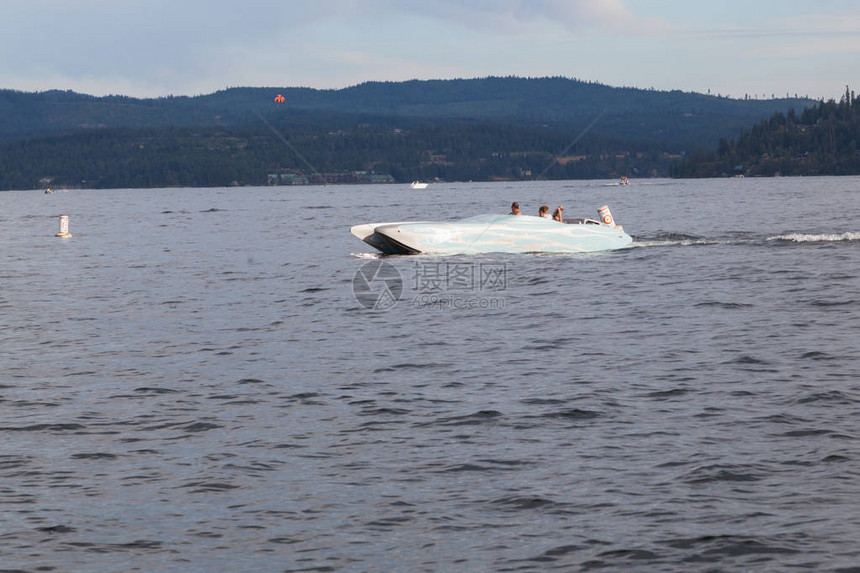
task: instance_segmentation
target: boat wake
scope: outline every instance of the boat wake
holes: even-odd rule
[[[860,239],[860,232],[844,232],[842,233],[808,234],[800,233],[792,233],[768,238],[767,241],[781,241],[791,243],[808,243],[831,242],[856,241]]]
[[[660,233],[654,236],[633,236],[634,241],[631,247],[661,247],[723,245],[755,245],[782,244],[786,245],[812,243],[840,243],[856,241],[860,241],[860,232],[842,232],[840,233],[789,233],[773,236],[765,236],[742,233],[725,237],[713,238],[675,233]]]
[[[661,233],[653,237],[633,236],[634,240],[630,248],[657,247],[690,246],[702,246],[707,245],[722,244],[726,242],[720,240],[678,233]]]
[[[756,235],[744,233],[734,234],[730,236],[713,238],[679,233],[664,232],[651,236],[633,236],[633,243],[626,247],[631,249],[661,247],[687,247],[720,245],[729,246],[754,245],[786,245],[844,243],[860,241],[860,232],[822,233],[789,233],[773,236]],[[387,256],[380,253],[351,253],[351,256],[362,259],[374,259],[383,258]]]

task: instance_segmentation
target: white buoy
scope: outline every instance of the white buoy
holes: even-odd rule
[[[615,228],[616,226],[608,206],[604,206],[598,210],[598,214],[602,222],[608,226]]]
[[[55,237],[67,238],[72,236],[69,231],[69,216],[65,215],[59,216],[59,230]]]

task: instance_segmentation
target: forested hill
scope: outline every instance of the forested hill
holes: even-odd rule
[[[733,137],[748,126],[778,111],[799,110],[816,102],[801,98],[737,99],[676,91],[663,91],[622,88],[564,78],[491,77],[475,79],[392,82],[370,82],[338,90],[321,90],[295,87],[233,88],[206,95],[139,99],[121,96],[94,97],[67,91],[28,93],[0,89],[0,141],[84,130],[124,127],[141,128],[238,125],[255,121],[255,114],[289,116],[303,110],[320,115],[301,115],[322,128],[333,114],[357,116],[366,115],[405,118],[477,120],[547,128],[566,133],[577,133],[599,117],[591,133],[616,139],[660,141],[679,148],[714,147],[720,137]],[[285,98],[281,104],[274,100],[279,94]]]
[[[838,104],[833,100],[822,102],[799,113],[791,110],[787,113],[778,112],[745,131],[735,140],[722,139],[715,151],[709,153],[699,150],[675,169],[675,175],[683,177],[708,177],[734,175],[752,176],[797,175],[860,175],[860,100],[846,87],[846,93]]]
[[[790,114],[816,102],[800,99],[739,100],[699,94],[612,87],[562,78],[490,78],[479,79],[366,83],[340,90],[318,90],[306,88],[234,88],[207,95],[138,99],[121,96],[97,97],[62,91],[35,93],[0,91],[0,190],[75,187],[91,188],[248,185],[430,180],[564,179],[668,176],[682,156],[700,155],[774,114]]]

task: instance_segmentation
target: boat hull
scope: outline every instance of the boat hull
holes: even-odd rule
[[[612,227],[588,219],[573,223],[563,223],[540,217],[500,215],[482,215],[455,222],[409,222],[368,224],[355,226],[351,230],[352,234],[385,254],[440,254],[517,253],[540,252],[572,253],[591,252],[620,249],[629,246],[633,239],[619,227]]]

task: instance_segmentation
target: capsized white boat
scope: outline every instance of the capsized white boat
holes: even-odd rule
[[[479,215],[452,222],[410,222],[376,223],[353,226],[350,230],[353,235],[385,254],[469,254],[498,252],[513,253],[540,252],[568,252],[573,253],[612,250],[627,247],[632,243],[632,238],[614,223],[607,207],[599,210],[602,221],[587,219],[567,219],[564,223],[542,217],[489,214]]]

